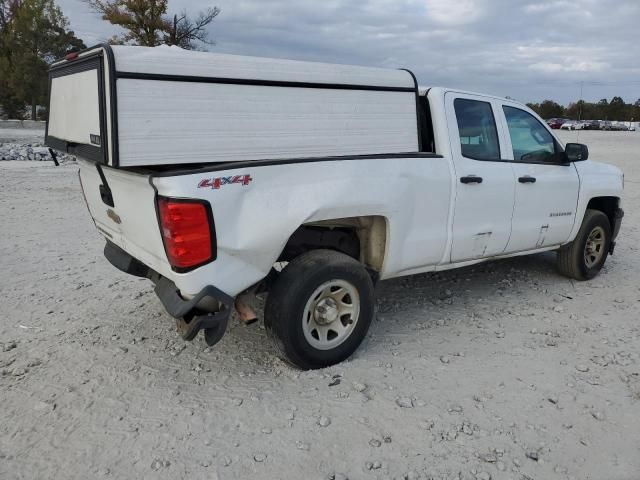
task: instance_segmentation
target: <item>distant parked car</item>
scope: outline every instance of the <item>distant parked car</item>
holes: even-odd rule
[[[598,120],[585,120],[583,129],[588,130],[600,130],[601,128],[601,122]]]
[[[629,130],[627,125],[621,122],[612,122],[611,127],[610,129],[616,131],[627,131]]]
[[[636,131],[636,126],[632,123],[631,123],[628,128],[629,131]]]
[[[612,130],[612,122],[608,121],[601,121],[601,129],[604,130]]]
[[[573,121],[568,121],[563,124],[562,123],[561,129],[564,130],[583,130],[585,125],[583,122]]]
[[[561,118],[560,118],[552,118],[548,120],[547,119],[547,123],[550,128],[555,129],[560,129],[564,123],[565,123],[569,120]]]

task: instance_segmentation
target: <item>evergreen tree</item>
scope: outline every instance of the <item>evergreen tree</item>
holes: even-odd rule
[[[9,114],[19,115],[24,105],[28,103],[31,107],[31,119],[37,119],[37,105],[46,103],[48,77],[47,72],[49,64],[56,59],[64,56],[68,50],[85,48],[84,43],[75,36],[74,32],[68,30],[68,21],[53,0],[19,0],[11,2],[10,9],[3,9],[2,24],[0,34],[0,69],[3,73],[0,83],[0,102]]]

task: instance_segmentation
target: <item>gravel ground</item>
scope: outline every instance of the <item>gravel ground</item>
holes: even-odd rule
[[[221,344],[208,349],[201,336],[190,344],[180,340],[148,281],[127,276],[112,268],[102,256],[103,242],[95,230],[83,201],[73,164],[54,168],[50,162],[0,162],[0,313],[0,479],[176,478],[205,479],[490,479],[539,480],[558,479],[637,480],[640,476],[640,255],[640,134],[625,132],[580,132],[580,139],[589,144],[592,157],[610,161],[626,170],[625,217],[618,247],[599,277],[587,283],[573,282],[554,272],[554,253],[511,259],[454,271],[396,279],[379,284],[378,316],[364,344],[351,360],[326,370],[307,372],[293,370],[274,357],[261,325],[244,326],[235,320]],[[575,140],[577,132],[562,132],[565,139]]]

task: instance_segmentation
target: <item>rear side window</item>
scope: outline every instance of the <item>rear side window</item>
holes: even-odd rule
[[[551,163],[555,162],[557,148],[556,143],[553,137],[545,127],[533,116],[527,112],[513,107],[503,106],[504,111],[510,135],[513,150],[514,160],[522,162],[534,162]]]
[[[481,101],[457,98],[454,102],[454,107],[458,126],[462,155],[471,159],[484,160],[500,160],[500,151],[497,130],[492,108],[490,103]]]

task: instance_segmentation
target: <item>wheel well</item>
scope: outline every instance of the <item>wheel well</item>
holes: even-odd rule
[[[387,225],[385,218],[380,216],[363,216],[338,219],[325,220],[302,225],[291,235],[278,259],[279,262],[290,261],[305,252],[317,249],[329,249],[341,252],[360,261],[368,267],[378,272],[382,269],[385,254]]]
[[[615,218],[615,212],[618,207],[619,203],[619,197],[606,197],[596,197],[591,199],[587,205],[587,209],[590,209],[602,211],[608,218],[611,226],[613,229]]]

